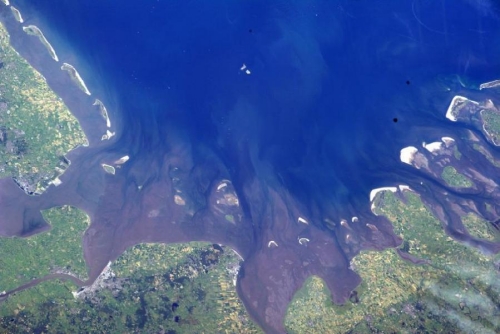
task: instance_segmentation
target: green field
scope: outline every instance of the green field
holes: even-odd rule
[[[82,243],[81,239],[89,223],[88,216],[80,210],[69,206],[43,211],[43,216],[48,221],[52,228],[48,231],[26,238],[0,238],[0,269],[0,291],[9,291],[36,278],[40,278],[50,273],[69,273],[82,279],[87,279],[87,271],[83,256]]]
[[[41,193],[57,175],[64,171],[69,162],[63,156],[69,151],[77,146],[86,144],[87,140],[77,120],[71,114],[60,98],[49,88],[44,78],[27,63],[9,44],[9,36],[4,28],[0,23],[0,177],[14,177],[21,186],[28,192],[36,192]]]
[[[469,188],[474,186],[473,182],[468,178],[462,174],[459,173],[454,167],[450,166],[446,166],[443,170],[442,174],[441,175],[442,179],[449,185],[453,187],[462,188]]]
[[[175,244],[141,244],[131,248],[116,260],[111,267],[114,277],[104,281],[100,289],[76,300],[71,293],[78,288],[69,282],[45,282],[31,289],[20,292],[1,305],[0,331],[15,332],[35,332],[40,329],[52,332],[71,333],[81,333],[90,331],[102,333],[248,333],[262,333],[250,320],[233,287],[233,269],[239,265],[239,258],[228,248],[215,247],[205,243]]]
[[[408,205],[404,204],[388,191],[376,195],[377,212],[387,216],[394,224],[396,233],[405,238],[401,249],[415,256],[430,261],[427,265],[414,265],[402,260],[392,248],[381,252],[363,252],[352,261],[352,265],[362,278],[363,282],[358,290],[359,303],[348,302],[343,306],[333,305],[327,289],[323,281],[316,277],[311,278],[297,294],[289,307],[285,323],[290,333],[370,333],[374,332],[387,333],[413,332],[446,333],[494,333],[500,331],[497,306],[500,301],[500,284],[497,279],[497,259],[484,256],[476,250],[456,242],[444,233],[440,223],[421,202],[418,196],[412,193],[406,193]],[[468,223],[475,232],[486,233],[483,222],[477,221]]]

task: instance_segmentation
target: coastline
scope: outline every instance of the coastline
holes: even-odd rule
[[[15,18],[19,23],[23,23],[24,21],[21,14],[19,10],[13,6],[11,6],[11,10]]]
[[[90,96],[91,94],[84,81],[78,72],[75,68],[75,67],[70,64],[66,63],[63,63],[62,67],[61,65],[61,70],[68,72],[73,82],[86,94]]]
[[[23,30],[29,35],[35,36],[39,38],[39,39],[42,43],[47,49],[49,53],[53,60],[57,61],[58,63],[59,59],[54,49],[50,43],[48,41],[42,32],[37,26],[33,25],[29,25],[23,28]],[[17,20],[18,22],[22,23],[22,21]],[[21,15],[19,12],[19,16]],[[16,20],[16,17],[14,14],[15,18]]]
[[[101,110],[106,110],[106,118],[104,123],[102,112],[95,112],[95,105],[96,99],[90,99],[89,95],[82,94],[82,89],[75,80],[66,71],[62,71],[61,67],[55,59],[43,41],[38,39],[34,40],[31,35],[27,34],[24,27],[17,21],[8,6],[0,6],[0,22],[5,28],[10,36],[10,44],[16,51],[23,58],[38,72],[42,75],[49,86],[54,93],[61,98],[64,103],[80,124],[89,142],[89,147],[103,145],[101,141],[104,133],[110,132],[108,125],[111,126],[109,119],[108,113],[101,98],[97,99],[99,101],[98,105]],[[68,71],[77,70],[74,66],[68,64]],[[37,27],[37,31],[43,32]],[[58,61],[60,56],[56,56]]]

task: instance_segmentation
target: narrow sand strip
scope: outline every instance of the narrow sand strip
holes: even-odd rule
[[[24,21],[21,14],[19,10],[13,6],[11,6],[11,10],[14,16],[14,17],[19,23],[23,23]]]
[[[47,49],[48,50],[50,55],[56,62],[59,61],[58,57],[54,49],[48,41],[44,35],[39,28],[34,25],[29,25],[24,27],[23,26],[23,31],[30,35],[37,36],[42,43]]]
[[[109,128],[111,127],[111,123],[108,115],[107,110],[103,103],[98,99],[97,98],[93,104],[93,105],[98,106],[99,106],[100,111],[102,116],[106,122],[106,126]],[[90,96],[90,93],[89,94]]]
[[[400,185],[398,186],[400,191],[402,192],[407,191],[412,191],[410,187],[407,185]]]
[[[223,182],[217,186],[217,191],[219,191],[224,188],[227,187],[227,183],[225,182]]]
[[[298,222],[300,223],[307,224],[305,225],[309,224],[308,221],[301,217],[298,217]]]
[[[372,202],[377,194],[378,193],[382,191],[386,191],[387,190],[393,192],[397,192],[398,188],[396,187],[380,187],[382,188],[377,188],[372,190],[370,193],[370,202]]]
[[[62,67],[61,65],[61,70],[67,71],[72,79],[85,94],[90,95],[91,95],[90,91],[88,89],[83,80],[75,68],[71,65],[67,63],[63,63]]]
[[[1,0],[1,2],[2,2],[7,6],[9,6],[10,5],[9,0]]]
[[[479,87],[480,90],[485,89],[493,88],[496,87],[500,86],[500,80],[495,80],[485,83],[481,84]]]
[[[123,164],[129,160],[129,156],[127,155],[124,156],[114,162],[115,164],[119,165]]]
[[[108,140],[114,136],[115,134],[115,132],[110,132],[112,131],[107,130],[106,134],[103,135],[101,139],[102,140]]]
[[[460,107],[463,103],[469,102],[473,103],[477,105],[479,103],[478,102],[470,100],[465,97],[457,95],[452,100],[447,110],[446,114],[446,118],[456,123],[458,114],[461,108]]]

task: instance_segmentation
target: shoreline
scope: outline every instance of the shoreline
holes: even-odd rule
[[[412,146],[410,146],[403,148],[400,152],[400,161],[406,164],[411,165],[412,165],[412,163],[416,154],[418,153],[418,149],[416,147]]]
[[[479,89],[481,90],[486,89],[495,88],[499,86],[500,86],[500,80],[494,80],[489,82],[488,82],[481,84],[480,83]]]
[[[63,63],[62,67],[61,65],[61,70],[66,71],[69,75],[73,82],[86,94],[90,96],[91,94],[85,83],[82,78],[78,72],[75,68],[75,67],[70,64],[66,63]]]
[[[370,202],[373,202],[377,194],[383,191],[384,191],[388,190],[386,191],[397,192],[399,188],[390,186],[388,187],[382,187],[371,190],[370,195]]]
[[[19,10],[13,6],[10,7],[13,14],[15,18],[19,23],[23,23],[24,21],[21,14]]]
[[[53,60],[54,60],[58,63],[59,59],[54,49],[50,43],[48,41],[42,32],[37,26],[33,25],[29,25],[24,27],[23,26],[24,33],[25,32],[29,35],[38,37],[38,38],[44,46],[45,46]]]

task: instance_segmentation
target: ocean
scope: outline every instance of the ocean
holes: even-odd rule
[[[304,271],[283,295],[288,298],[307,275],[318,272],[328,279],[351,278],[351,283],[331,283],[334,299],[340,303],[358,282],[353,272],[347,269],[349,261],[363,246],[348,248],[337,236],[338,225],[328,227],[325,218],[338,222],[355,216],[379,223],[386,236],[374,248],[394,246],[401,241],[391,234],[390,226],[371,214],[369,195],[374,188],[404,184],[417,188],[424,180],[433,190],[460,195],[429,176],[400,161],[400,150],[407,146],[421,147],[422,142],[434,142],[447,135],[460,141],[471,128],[468,124],[450,122],[444,115],[454,95],[485,97],[478,84],[500,78],[500,14],[500,7],[493,1],[424,0],[246,1],[175,1],[157,0],[133,1],[11,0],[12,4],[21,10],[26,21],[40,27],[61,58],[76,66],[93,95],[105,103],[117,135],[108,142],[90,147],[85,156],[99,162],[107,156],[130,155],[117,180],[106,179],[101,194],[119,193],[135,219],[127,228],[146,233],[124,237],[95,264],[95,272],[127,246],[141,241],[208,240],[231,244],[245,256],[239,292],[251,314],[264,328],[277,330],[285,305],[251,306],[253,300],[267,300],[267,295],[251,296],[254,284],[274,285],[264,274],[248,274],[256,267],[298,251],[292,246],[273,259],[263,259],[270,237],[287,246],[287,236],[298,228],[285,221],[300,216],[308,217],[311,231],[300,227],[300,232],[331,243],[331,249],[309,252],[311,257],[332,255],[332,269],[318,268]],[[166,227],[159,223],[140,225],[142,208],[133,207],[132,198],[157,203],[145,195],[131,195],[138,185],[154,193],[168,193],[172,187],[184,193],[191,201],[186,227],[176,232],[153,235],[152,231]],[[238,232],[213,226],[207,220],[216,219],[210,208],[214,194],[211,187],[222,179],[231,180],[239,200],[242,218]],[[108,214],[106,223],[96,218],[95,228],[110,231],[120,228],[118,222],[110,223],[112,215],[102,208],[106,199],[89,206],[96,216]],[[272,320],[265,317],[267,306],[277,311]],[[489,149],[496,155],[499,151],[490,144]],[[205,224],[197,233],[191,228]],[[169,213],[167,220],[182,213]],[[99,241],[106,242],[105,232]]]

